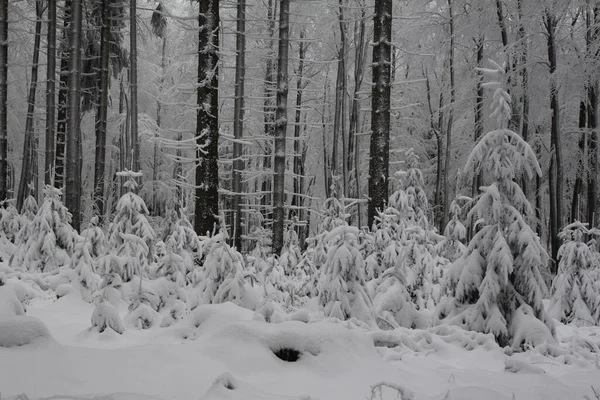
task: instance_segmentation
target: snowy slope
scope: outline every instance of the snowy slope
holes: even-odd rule
[[[26,313],[43,321],[55,339],[19,347],[0,348],[0,387],[3,397],[24,393],[31,399],[56,395],[93,397],[103,395],[105,399],[126,400],[141,398],[184,399],[251,399],[264,400],[285,399],[362,400],[370,397],[372,385],[382,381],[402,386],[415,393],[415,399],[513,399],[564,399],[583,399],[585,395],[592,396],[591,385],[600,386],[600,371],[594,362],[573,355],[571,365],[564,365],[564,358],[549,357],[534,351],[508,357],[488,336],[446,327],[431,328],[427,331],[399,329],[391,333],[370,333],[346,324],[327,320],[305,323],[295,321],[273,324],[253,320],[253,312],[229,304],[202,306],[192,312],[181,322],[169,328],[154,328],[144,331],[129,329],[122,335],[107,331],[101,334],[88,330],[93,307],[74,294],[55,300],[33,300]],[[590,343],[600,343],[600,328],[572,328],[563,326],[558,330],[565,343],[587,338]],[[284,362],[272,353],[283,347],[291,347],[303,353],[297,362]],[[393,390],[383,388],[382,399],[397,399]],[[520,372],[516,373],[505,371],[507,364]]]

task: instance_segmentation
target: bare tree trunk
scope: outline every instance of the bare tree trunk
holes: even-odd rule
[[[110,31],[110,23],[109,19],[110,11],[110,0],[102,0],[101,19],[102,19],[100,53],[100,81],[98,106],[96,116],[96,140],[95,159],[94,182],[94,203],[95,215],[97,215],[101,224],[103,220],[105,212],[105,171],[107,118],[109,97],[110,75],[109,67],[110,57],[109,49]]]
[[[588,139],[588,202],[587,218],[590,227],[595,227],[597,223],[596,213],[597,209],[598,165],[598,135],[597,131],[598,123],[598,118],[597,114],[598,104],[597,94],[598,86],[598,78],[594,75],[588,85],[587,89],[588,99],[587,110],[588,126],[590,133]],[[600,22],[600,5],[596,0],[593,10],[589,4],[586,16],[586,23],[587,28],[586,42],[589,53],[592,48],[595,44],[596,50],[592,56],[594,60],[600,52],[597,48],[600,29],[598,25]]]
[[[586,131],[587,119],[586,108],[586,104],[583,100],[580,102],[579,121],[580,138],[578,143],[579,147],[579,155],[577,164],[576,177],[573,191],[573,195],[571,209],[571,222],[582,219],[580,219],[580,208],[583,185],[584,159],[585,145],[587,136]]]
[[[436,210],[435,215],[435,219],[438,226],[438,231],[443,232],[445,227],[443,224],[443,181],[444,177],[443,170],[443,136],[444,109],[445,105],[444,103],[443,88],[440,84],[440,91],[438,107],[438,120],[437,127],[433,129],[436,139],[437,150],[436,169],[435,207]]]
[[[354,87],[351,105],[349,132],[349,154],[355,158],[352,163],[349,158],[348,167],[349,171],[354,171],[354,180],[355,190],[353,196],[358,199],[361,197],[360,188],[360,175],[359,171],[360,163],[360,152],[357,133],[359,132],[360,120],[360,115],[359,94],[362,84],[364,76],[366,56],[366,43],[365,38],[366,29],[364,1],[362,4],[360,21],[355,22],[355,62]],[[357,225],[360,229],[362,225],[362,215],[361,204],[357,203]]]
[[[7,99],[8,95],[7,90],[8,66],[8,4],[9,0],[0,0],[0,203],[8,198],[8,145],[7,106]]]
[[[525,33],[524,19],[522,7],[522,0],[517,0],[518,15],[519,25],[517,33],[517,39],[521,49],[519,57],[520,58],[519,63],[521,67],[521,71],[520,73],[522,90],[521,99],[521,112],[520,121],[521,135],[524,141],[528,142],[529,138],[529,111],[530,107],[529,94],[529,77],[527,64],[528,56],[528,50],[527,39]],[[529,197],[529,186],[528,181],[524,176],[520,183],[523,191],[528,199]]]
[[[129,81],[130,97],[130,134],[132,142],[132,152],[131,169],[135,171],[140,171],[141,169],[139,158],[140,145],[138,135],[138,103],[137,88],[138,84],[137,73],[137,4],[136,5],[137,0],[130,0],[130,77]]]
[[[392,0],[375,0],[373,55],[373,76],[371,130],[369,177],[369,191],[368,226],[372,227],[378,210],[383,210],[387,204],[388,196],[390,114],[391,44],[392,16]]]
[[[274,212],[273,217],[273,241],[272,246],[274,254],[280,255],[283,245],[284,222],[285,216],[284,208],[285,196],[285,159],[287,127],[287,107],[288,85],[289,13],[290,0],[280,0],[279,39],[278,64],[277,85],[277,107],[275,121],[275,151],[274,162],[273,195]]]
[[[57,117],[56,140],[54,185],[58,188],[63,188],[65,184],[65,166],[67,122],[69,91],[69,64],[70,60],[69,29],[71,21],[71,14],[72,0],[65,0],[63,8],[63,35],[60,54],[61,62],[60,67],[58,100]]]
[[[57,7],[56,0],[48,0],[47,7],[48,7],[47,52],[47,71],[46,94],[46,145],[44,169],[44,179],[46,185],[52,185],[54,180],[55,147],[56,117],[56,37],[57,21],[56,11]]]
[[[554,197],[555,208],[551,208],[551,220],[552,258],[555,262],[553,272],[556,273],[558,248],[560,244],[558,236],[562,226],[563,198],[563,188],[562,149],[560,135],[560,108],[556,78],[557,58],[555,36],[558,24],[556,16],[550,14],[550,10],[546,9],[544,21],[547,32],[547,39],[548,57],[550,68],[550,103],[552,115],[551,122],[551,150],[554,155],[554,165],[555,171],[551,170],[556,179],[550,181],[550,195]]]
[[[70,46],[70,58],[69,67],[70,71],[69,82],[69,91],[67,133],[66,166],[66,191],[65,196],[66,202],[66,206],[72,214],[72,220],[71,224],[75,230],[79,230],[81,221],[80,204],[80,191],[81,185],[80,162],[80,129],[81,67],[82,5],[81,0],[71,0],[71,7]]]
[[[476,100],[474,118],[474,142],[477,143],[483,134],[484,123],[483,118],[484,89],[482,85],[483,74],[478,71],[477,75],[476,96]],[[484,34],[481,34],[476,42],[477,51],[476,60],[476,64],[479,68],[483,67],[483,58],[485,38]],[[483,184],[483,177],[481,171],[473,177],[471,193],[471,197],[474,198],[479,193],[479,189]],[[474,229],[474,221],[472,218],[469,223],[467,236],[469,240],[472,238]]]
[[[303,41],[306,33],[303,29],[300,33],[298,55],[299,59],[298,64],[296,88],[296,103],[294,131],[294,137],[293,182],[294,194],[292,198],[292,208],[290,214],[300,216],[300,210],[299,208],[302,203],[301,195],[305,194],[301,191],[303,176],[302,154],[306,144],[300,142],[302,113],[302,104],[304,81],[303,83],[304,62],[306,43]]]
[[[218,115],[218,97],[219,25],[220,21],[219,8],[219,0],[199,1],[199,17],[198,68],[197,111],[196,144],[195,209],[195,230],[198,235],[211,234],[218,225],[218,142],[219,138]]]
[[[274,37],[277,9],[277,4],[272,0],[268,0],[267,11],[268,24],[267,29],[268,42],[267,40],[268,53],[266,63],[263,110],[264,118],[264,131],[267,138],[273,137],[275,132],[275,104],[274,100],[275,92],[274,61]],[[267,220],[272,218],[271,212],[266,209],[272,205],[271,192],[271,187],[272,179],[267,178],[263,178],[261,189],[262,194],[261,201],[263,215]],[[268,138],[265,144],[265,150],[263,160],[263,171],[272,171],[272,145]]]
[[[242,159],[243,151],[241,141],[243,133],[245,78],[245,53],[246,41],[245,34],[246,4],[246,0],[239,0],[237,6],[236,52],[235,102],[234,107],[234,136],[236,140],[233,145],[233,150],[232,191],[234,192],[232,202],[233,214],[233,244],[239,250],[241,250],[241,243],[242,229],[241,196],[242,188],[241,175],[244,168],[244,162]]]
[[[331,173],[330,162],[328,157],[327,142],[326,135],[327,137],[327,108],[328,100],[329,78],[329,69],[327,69],[324,85],[322,111],[321,115],[322,123],[322,134],[323,156],[323,174],[325,190],[325,197],[328,198],[331,196]]]
[[[451,192],[448,178],[450,170],[450,164],[452,145],[452,129],[454,113],[454,108],[456,99],[454,59],[454,17],[452,0],[448,0],[450,35],[449,63],[450,83],[450,99],[446,135],[445,163],[444,170],[444,195],[443,214],[441,226],[445,227],[446,223],[448,219],[450,202],[450,192]]]
[[[23,155],[20,181],[17,198],[17,209],[20,211],[28,191],[28,187],[32,182],[33,175],[32,160],[34,156],[33,152],[34,142],[34,123],[35,101],[38,77],[39,57],[41,37],[43,10],[42,1],[36,0],[36,13],[35,34],[33,54],[33,61],[31,69],[31,79],[28,97],[28,104],[25,131],[25,137],[23,147]]]
[[[159,154],[159,149],[158,134],[154,144],[153,167],[153,192],[152,203],[153,211],[157,216],[159,207],[158,204],[158,186]],[[162,39],[161,54],[161,76],[159,84],[160,91],[162,94],[166,65],[166,36],[163,35]],[[162,101],[159,97],[157,100],[156,119],[157,127],[160,131],[162,124],[161,116],[162,110]]]

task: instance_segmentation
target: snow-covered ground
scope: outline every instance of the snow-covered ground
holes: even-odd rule
[[[396,385],[406,389],[417,399],[495,400],[506,399],[596,399],[592,387],[600,388],[600,328],[576,328],[558,325],[559,343],[555,346],[536,348],[527,352],[509,355],[495,344],[492,337],[447,326],[441,326],[424,330],[366,331],[349,323],[323,319],[306,322],[307,314],[294,316],[295,321],[272,323],[256,320],[254,313],[229,303],[199,307],[172,327],[142,330],[128,329],[121,336],[109,329],[103,333],[88,330],[94,306],[81,300],[79,294],[72,293],[59,299],[35,299],[26,305],[26,316],[40,319],[48,328],[51,338],[40,338],[27,345],[0,349],[0,391],[3,400],[24,393],[29,398],[71,399],[75,397],[122,399],[285,399],[360,400],[372,398],[372,386],[384,381],[381,393],[375,388],[373,398],[397,399],[397,391],[388,387]],[[296,362],[282,361],[273,354],[282,348],[291,348],[303,353]],[[6,313],[0,312],[0,320],[7,321]]]

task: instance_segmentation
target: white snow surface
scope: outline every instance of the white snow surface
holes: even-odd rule
[[[21,393],[31,399],[160,400],[178,399],[214,400],[237,399],[252,400],[362,400],[371,398],[371,387],[381,382],[402,387],[416,399],[494,400],[529,399],[584,399],[585,395],[593,397],[592,386],[600,387],[600,328],[557,325],[558,343],[539,346],[524,353],[515,353],[499,348],[490,335],[465,331],[455,326],[441,326],[420,330],[401,328],[391,331],[367,331],[351,323],[320,317],[315,313],[304,315],[303,322],[290,319],[280,323],[268,323],[256,318],[254,313],[230,303],[200,306],[169,327],[154,326],[145,330],[129,328],[121,335],[109,329],[101,333],[90,328],[94,305],[83,301],[76,292],[57,299],[41,297],[27,300],[26,316],[8,312],[14,309],[17,295],[1,297],[2,302],[10,296],[12,305],[0,315],[0,337],[14,318],[37,318],[49,331],[54,340],[37,341],[17,347],[0,347],[0,390],[3,399],[17,399]],[[297,362],[284,362],[272,353],[284,347],[294,348],[302,353]],[[398,399],[396,391],[385,386],[374,398]],[[116,308],[122,319],[127,313],[126,306]]]

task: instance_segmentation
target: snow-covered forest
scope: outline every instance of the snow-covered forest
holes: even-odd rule
[[[600,62],[600,0],[147,0],[0,0],[0,397],[12,399],[289,399],[484,399],[600,399],[600,197],[598,191],[598,98]]]

